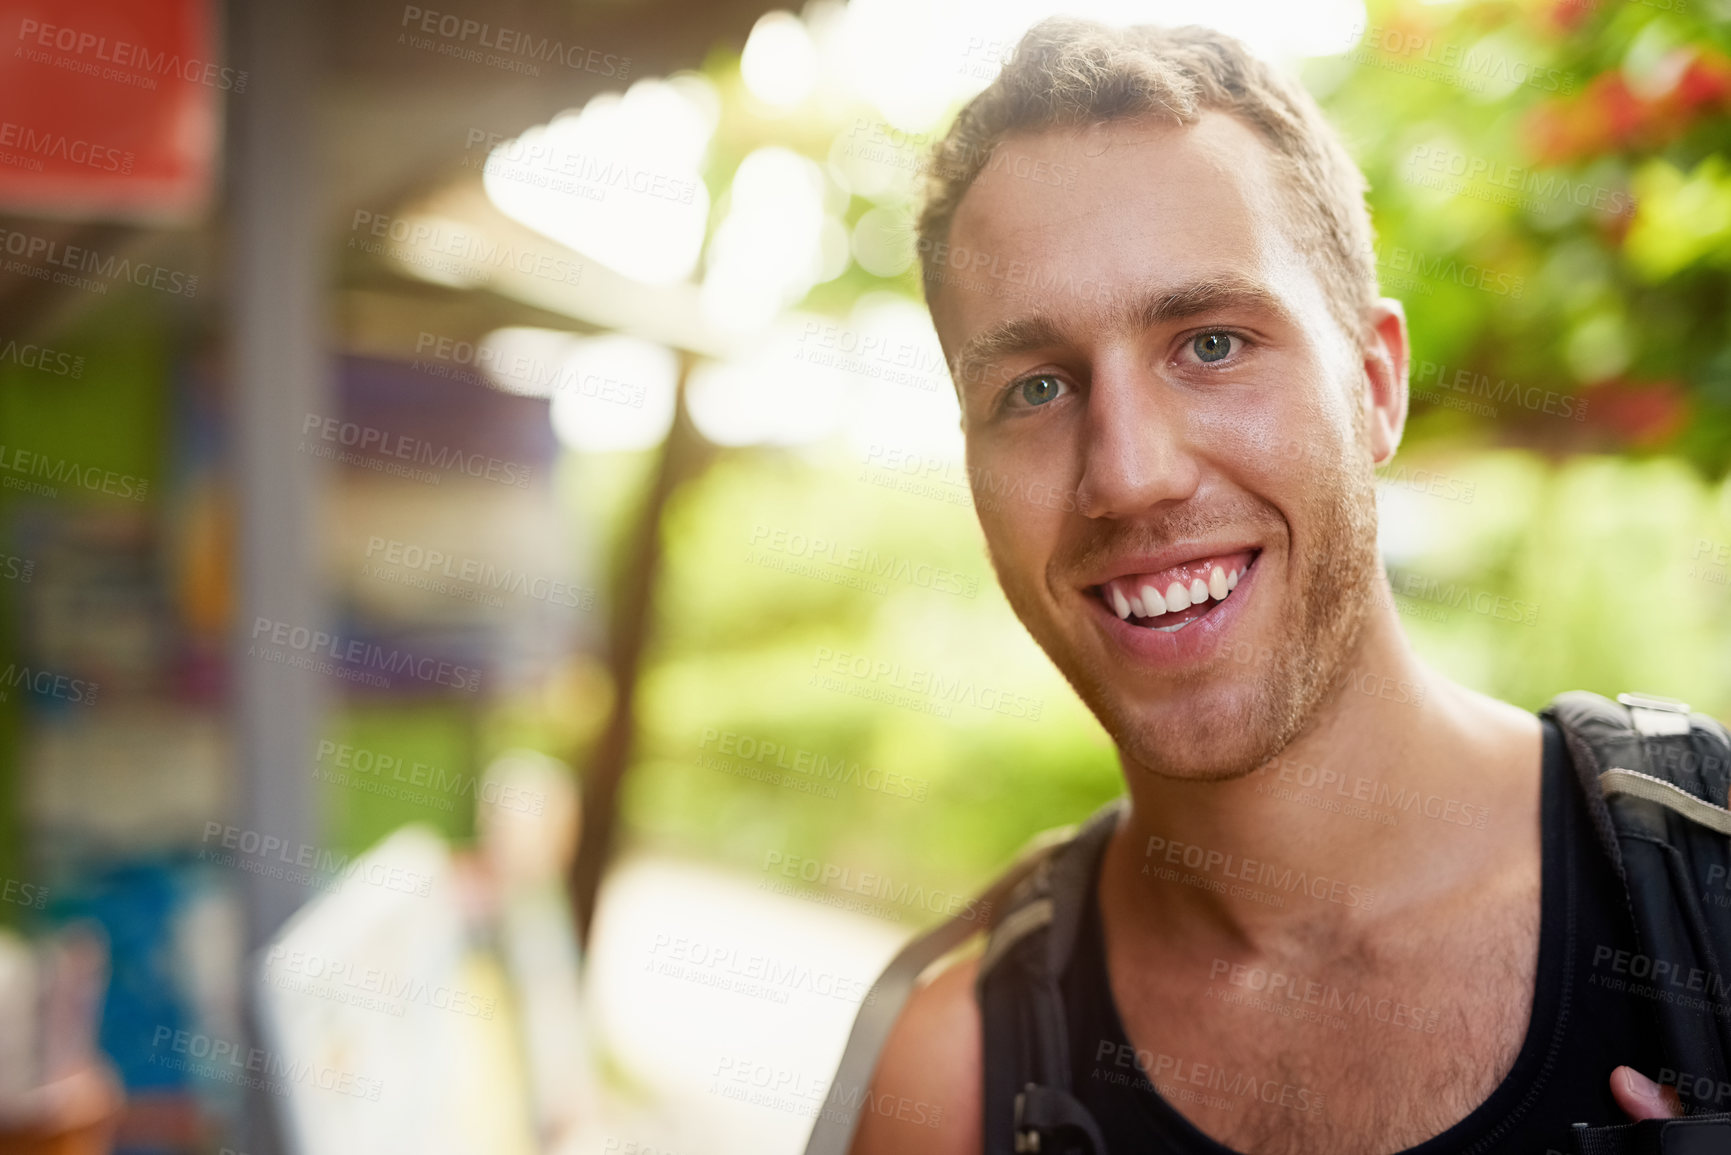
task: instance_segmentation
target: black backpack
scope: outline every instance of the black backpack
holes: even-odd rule
[[[1721,723],[1670,699],[1625,693],[1615,702],[1585,691],[1560,694],[1541,714],[1558,725],[1585,796],[1598,842],[1615,867],[1646,964],[1690,976],[1685,988],[1700,993],[1655,1003],[1667,1060],[1659,1081],[1674,1086],[1690,1114],[1683,1119],[1598,1127],[1575,1123],[1576,1155],[1724,1155],[1731,1146],[1731,981],[1721,962],[1731,955],[1731,828],[1731,741]],[[1070,1056],[1060,981],[1077,937],[1083,902],[1122,805],[1114,801],[1079,828],[1044,835],[962,915],[916,938],[887,966],[865,1001],[806,1148],[806,1155],[848,1155],[880,1050],[921,973],[979,932],[989,934],[975,985],[981,1008],[985,1154],[1111,1155],[1088,1110],[1070,1093]]]

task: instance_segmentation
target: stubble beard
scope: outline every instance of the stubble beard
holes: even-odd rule
[[[1325,706],[1345,687],[1362,638],[1380,568],[1377,550],[1374,482],[1370,463],[1355,437],[1346,448],[1351,459],[1323,472],[1330,483],[1312,493],[1301,509],[1301,524],[1310,527],[1295,567],[1292,524],[1266,502],[1231,518],[1180,510],[1159,523],[1119,528],[1087,545],[1087,552],[1156,548],[1172,540],[1203,535],[1209,526],[1260,524],[1284,534],[1288,567],[1295,577],[1279,636],[1264,643],[1245,641],[1223,645],[1201,669],[1168,682],[1153,711],[1124,689],[1125,671],[1098,660],[1096,648],[1075,646],[1052,619],[1049,608],[987,542],[992,563],[1013,610],[1116,743],[1128,771],[1194,781],[1222,781],[1244,776],[1267,764],[1314,723]],[[1260,574],[1256,596],[1266,598],[1277,592]],[[1266,548],[1257,565],[1268,561]]]

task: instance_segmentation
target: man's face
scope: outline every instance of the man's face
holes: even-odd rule
[[[1016,613],[1106,727],[1130,762],[1163,775],[1211,780],[1250,772],[1294,739],[1341,680],[1376,591],[1374,452],[1364,431],[1364,354],[1331,317],[1318,279],[1293,247],[1269,151],[1248,127],[1225,115],[1207,114],[1191,127],[1128,121],[1012,138],[964,197],[953,222],[932,313],[960,386],[970,478],[993,566]],[[1027,176],[1072,165],[1076,178],[1057,186]]]

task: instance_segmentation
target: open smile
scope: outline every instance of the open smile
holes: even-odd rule
[[[1247,550],[1228,554],[1199,558],[1154,572],[1122,575],[1092,588],[1096,594],[1116,616],[1134,626],[1174,633],[1207,615],[1236,589],[1242,576],[1248,572],[1259,551]]]

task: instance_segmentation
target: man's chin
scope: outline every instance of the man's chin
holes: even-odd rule
[[[1124,759],[1126,771],[1192,781],[1226,781],[1250,774],[1276,756],[1293,739],[1296,725],[1262,698],[1238,693],[1192,699],[1181,704],[1163,702],[1152,706],[1142,703],[1117,702],[1100,714]]]

